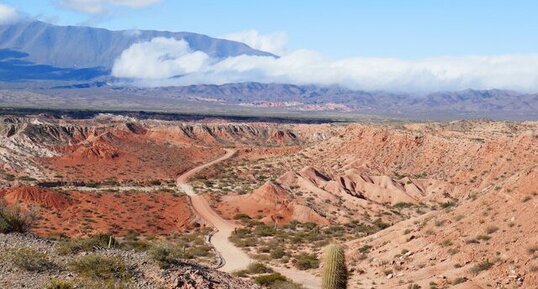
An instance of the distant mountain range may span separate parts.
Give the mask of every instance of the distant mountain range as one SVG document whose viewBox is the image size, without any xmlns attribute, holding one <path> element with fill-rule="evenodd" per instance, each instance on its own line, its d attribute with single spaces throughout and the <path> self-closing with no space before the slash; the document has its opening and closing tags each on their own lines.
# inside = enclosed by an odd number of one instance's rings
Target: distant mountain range
<svg viewBox="0 0 538 289">
<path fill-rule="evenodd" d="M 275 56 L 269 53 L 253 49 L 245 44 L 238 42 L 214 38 L 204 35 L 187 32 L 176 32 L 141 30 L 110 31 L 105 29 L 77 26 L 58 26 L 38 21 L 28 21 L 7 25 L 0 25 L 0 81 L 8 81 L 44 79 L 65 80 L 81 80 L 93 78 L 99 76 L 108 75 L 113 64 L 123 51 L 135 43 L 149 41 L 156 37 L 182 39 L 189 43 L 190 48 L 195 51 L 202 51 L 215 58 L 224 58 L 232 56 L 247 55 Z"/>
<path fill-rule="evenodd" d="M 196 85 L 176 87 L 142 88 L 127 86 L 118 86 L 106 81 L 67 83 L 61 85 L 49 86 L 58 82 L 39 82 L 31 84 L 10 84 L 0 90 L 0 106 L 25 107 L 43 107 L 50 108 L 131 110 L 229 114 L 275 115 L 290 114 L 315 117 L 326 116 L 341 118 L 372 117 L 379 118 L 433 120 L 443 120 L 479 118 L 523 120 L 528 119 L 538 120 L 538 94 L 528 94 L 505 90 L 466 90 L 454 92 L 439 92 L 421 96 L 402 93 L 356 91 L 340 87 L 323 87 L 312 85 L 304 85 L 249 83 L 237 83 L 221 85 Z"/>
<path fill-rule="evenodd" d="M 125 80 L 118 81 L 109 75 L 114 62 L 125 49 L 138 42 L 149 41 L 156 37 L 184 39 L 194 51 L 202 51 L 215 58 L 223 58 L 241 55 L 276 56 L 267 52 L 256 50 L 242 43 L 215 38 L 195 33 L 140 30 L 113 31 L 97 28 L 74 26 L 58 26 L 37 21 L 32 21 L 0 26 L 0 106 L 80 108 L 94 108 L 187 111 L 222 111 L 238 113 L 279 113 L 298 112 L 310 115 L 314 113 L 355 114 L 400 118 L 435 119 L 449 119 L 479 117 L 521 119 L 538 119 L 538 94 L 528 94 L 505 90 L 470 90 L 432 93 L 424 96 L 400 93 L 358 91 L 335 86 L 324 87 L 315 85 L 267 84 L 250 82 L 219 85 L 196 85 L 177 87 L 143 88 L 134 87 Z"/>
</svg>

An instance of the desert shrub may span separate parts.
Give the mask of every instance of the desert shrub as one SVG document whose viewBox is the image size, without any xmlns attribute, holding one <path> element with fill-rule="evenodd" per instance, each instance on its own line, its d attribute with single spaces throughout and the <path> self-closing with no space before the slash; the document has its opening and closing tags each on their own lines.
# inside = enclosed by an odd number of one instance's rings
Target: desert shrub
<svg viewBox="0 0 538 289">
<path fill-rule="evenodd" d="M 296 256 L 296 267 L 301 270 L 313 269 L 319 267 L 319 261 L 316 255 L 314 254 L 312 254 L 302 253 Z"/>
<path fill-rule="evenodd" d="M 456 203 L 451 201 L 447 201 L 449 202 L 440 203 L 440 207 L 444 209 L 450 208 L 456 206 Z"/>
<path fill-rule="evenodd" d="M 417 284 L 411 284 L 406 288 L 411 289 L 421 289 L 421 286 Z"/>
<path fill-rule="evenodd" d="M 477 274 L 483 271 L 487 270 L 493 266 L 495 264 L 487 260 L 485 260 L 475 265 L 471 268 L 471 272 Z"/>
<path fill-rule="evenodd" d="M 269 287 L 279 282 L 283 282 L 287 281 L 286 277 L 285 277 L 279 273 L 270 273 L 272 274 L 268 274 L 257 276 L 254 279 L 257 284 L 263 286 Z"/>
<path fill-rule="evenodd" d="M 395 204 L 394 203 L 393 208 L 398 209 L 410 208 L 414 206 L 414 204 L 412 203 L 403 202 L 399 202 Z"/>
<path fill-rule="evenodd" d="M 154 179 L 156 180 L 152 180 L 148 183 L 150 183 L 150 185 L 157 186 L 161 185 L 163 183 L 159 180 L 158 180 Z"/>
<path fill-rule="evenodd" d="M 25 270 L 30 271 L 44 271 L 55 266 L 48 258 L 46 254 L 39 252 L 34 249 L 27 247 L 23 247 L 25 248 L 13 249 L 10 253 L 10 259 L 13 264 L 18 267 Z"/>
<path fill-rule="evenodd" d="M 56 245 L 56 250 L 58 254 L 64 255 L 71 254 L 75 254 L 81 252 L 89 252 L 94 251 L 101 248 L 108 248 L 109 244 L 112 247 L 116 247 L 120 246 L 119 242 L 116 239 L 109 235 L 103 234 L 97 234 L 90 237 L 82 239 L 73 239 L 61 242 Z"/>
<path fill-rule="evenodd" d="M 490 237 L 492 236 L 487 235 L 480 235 L 476 237 L 476 239 L 481 241 L 484 240 L 482 241 L 487 241 L 492 238 Z"/>
<path fill-rule="evenodd" d="M 498 227 L 494 226 L 488 226 L 486 229 L 486 233 L 488 234 L 492 234 L 498 231 L 499 229 Z"/>
<path fill-rule="evenodd" d="M 452 285 L 456 285 L 461 284 L 467 282 L 467 278 L 463 277 L 459 277 L 457 278 L 452 281 Z"/>
<path fill-rule="evenodd" d="M 278 247 L 277 247 L 270 252 L 271 258 L 276 259 L 280 259 L 286 255 L 286 253 L 282 248 Z"/>
<path fill-rule="evenodd" d="M 22 210 L 20 206 L 18 205 L 12 207 L 8 207 L 4 204 L 0 204 L 0 233 L 16 233 L 14 232 L 23 233 L 28 232 L 35 220 L 37 216 L 36 210 L 32 209 L 26 210 Z"/>
<path fill-rule="evenodd" d="M 250 216 L 247 215 L 243 213 L 238 213 L 240 214 L 236 214 L 234 217 L 235 220 L 239 220 L 246 221 L 251 220 Z"/>
<path fill-rule="evenodd" d="M 88 255 L 82 256 L 68 263 L 69 269 L 84 278 L 92 280 L 105 281 L 127 281 L 131 276 L 123 259 L 118 256 L 107 256 L 96 254 L 90 254 Z"/>
<path fill-rule="evenodd" d="M 439 244 L 444 247 L 452 246 L 453 244 L 451 240 L 447 239 L 444 240 Z"/>
<path fill-rule="evenodd" d="M 55 278 L 53 278 L 45 285 L 45 289 L 73 289 L 74 287 L 74 285 L 70 282 L 68 281 Z"/>
<path fill-rule="evenodd" d="M 371 250 L 372 246 L 370 245 L 363 245 L 363 246 L 359 248 L 359 252 L 365 254 L 369 252 Z"/>
<path fill-rule="evenodd" d="M 373 225 L 377 227 L 380 230 L 386 229 L 387 228 L 391 226 L 392 225 L 384 222 L 379 218 L 379 219 L 374 220 Z"/>
<path fill-rule="evenodd" d="M 268 287 L 271 289 L 302 289 L 303 287 L 290 281 L 276 281 L 270 286 Z"/>
<path fill-rule="evenodd" d="M 251 274 L 255 274 L 272 273 L 273 271 L 272 269 L 268 267 L 261 263 L 251 263 L 247 268 L 248 272 Z"/>
<path fill-rule="evenodd" d="M 183 259 L 192 259 L 193 256 L 188 254 L 184 249 L 178 247 L 171 244 L 163 244 L 152 247 L 149 251 L 149 254 L 151 258 L 157 262 L 161 268 L 165 269 L 177 265 L 181 264 Z"/>
<path fill-rule="evenodd" d="M 257 225 L 254 231 L 256 235 L 262 237 L 273 236 L 277 233 L 277 229 L 274 226 L 270 225 L 262 224 L 258 224 L 260 225 Z"/>
</svg>

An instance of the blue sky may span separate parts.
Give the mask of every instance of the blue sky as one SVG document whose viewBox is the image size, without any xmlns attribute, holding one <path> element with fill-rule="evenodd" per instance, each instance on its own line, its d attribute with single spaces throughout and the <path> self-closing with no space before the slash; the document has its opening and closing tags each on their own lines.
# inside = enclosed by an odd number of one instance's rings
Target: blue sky
<svg viewBox="0 0 538 289">
<path fill-rule="evenodd" d="M 535 33 L 538 29 L 538 1 L 460 0 L 355 0 L 326 1 L 316 0 L 254 0 L 199 0 L 195 1 L 167 0 L 141 8 L 111 7 L 105 14 L 91 14 L 74 12 L 61 6 L 59 0 L 0 0 L 0 3 L 11 5 L 30 16 L 34 16 L 59 24 L 79 24 L 84 23 L 111 29 L 153 29 L 179 31 L 189 31 L 218 36 L 233 32 L 253 29 L 262 33 L 285 32 L 288 36 L 288 50 L 303 48 L 315 50 L 325 55 L 336 58 L 353 56 L 376 57 L 393 57 L 403 59 L 413 59 L 440 56 L 519 54 L 538 52 L 538 38 Z"/>
</svg>

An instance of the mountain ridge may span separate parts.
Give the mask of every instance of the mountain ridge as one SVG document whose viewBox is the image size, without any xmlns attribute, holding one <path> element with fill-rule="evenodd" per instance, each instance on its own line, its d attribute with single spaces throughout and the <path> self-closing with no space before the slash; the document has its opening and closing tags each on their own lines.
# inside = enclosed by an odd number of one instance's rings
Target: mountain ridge
<svg viewBox="0 0 538 289">
<path fill-rule="evenodd" d="M 195 51 L 202 51 L 213 57 L 220 58 L 242 55 L 276 56 L 270 53 L 254 49 L 243 43 L 229 40 L 214 38 L 201 34 L 189 32 L 180 32 L 145 30 L 121 30 L 117 31 L 83 26 L 59 26 L 39 21 L 22 21 L 14 24 L 0 25 L 0 49 L 8 49 L 29 54 L 26 60 L 36 64 L 42 64 L 62 68 L 85 68 L 102 67 L 107 69 L 111 68 L 116 58 L 126 49 L 136 43 L 148 41 L 157 37 L 173 38 L 178 40 L 183 39 L 188 42 L 191 49 Z"/>
</svg>

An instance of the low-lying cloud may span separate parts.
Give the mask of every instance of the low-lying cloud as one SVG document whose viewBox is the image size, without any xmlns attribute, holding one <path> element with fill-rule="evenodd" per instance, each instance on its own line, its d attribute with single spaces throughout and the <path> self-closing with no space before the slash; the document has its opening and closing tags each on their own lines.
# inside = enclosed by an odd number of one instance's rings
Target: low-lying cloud
<svg viewBox="0 0 538 289">
<path fill-rule="evenodd" d="M 15 22 L 19 19 L 19 16 L 15 8 L 12 7 L 4 4 L 0 3 L 0 25 L 5 24 L 9 24 Z"/>
<path fill-rule="evenodd" d="M 198 72 L 209 66 L 210 57 L 205 53 L 198 51 L 192 51 L 186 41 L 160 37 L 155 38 L 148 42 L 138 43 L 133 45 L 122 53 L 115 63 L 112 70 L 112 74 L 117 77 L 147 79 L 154 80 L 165 79 L 177 76 L 193 74 Z"/>
<path fill-rule="evenodd" d="M 60 5 L 66 8 L 79 12 L 91 14 L 103 14 L 107 12 L 110 8 L 115 6 L 133 8 L 141 8 L 161 2 L 163 0 L 59 0 Z"/>
<path fill-rule="evenodd" d="M 284 32 L 279 32 L 268 34 L 262 34 L 255 30 L 247 30 L 245 31 L 237 32 L 228 34 L 221 36 L 221 38 L 240 42 L 244 43 L 255 49 L 256 49 L 280 55 L 285 53 L 285 46 L 288 40 L 288 35 Z"/>
<path fill-rule="evenodd" d="M 352 89 L 367 90 L 379 90 L 417 92 L 427 92 L 445 90 L 458 90 L 470 88 L 479 89 L 491 89 L 495 88 L 534 92 L 538 91 L 538 54 L 489 56 L 438 57 L 416 60 L 405 60 L 393 58 L 375 58 L 359 57 L 340 59 L 332 59 L 310 50 L 298 50 L 287 53 L 278 58 L 245 55 L 223 59 L 215 59 L 200 51 L 192 51 L 186 41 L 163 38 L 156 38 L 151 41 L 134 45 L 122 53 L 113 68 L 113 76 L 136 79 L 140 85 L 149 86 L 204 84 L 219 84 L 251 81 L 255 82 L 330 85 L 338 85 Z"/>
</svg>

